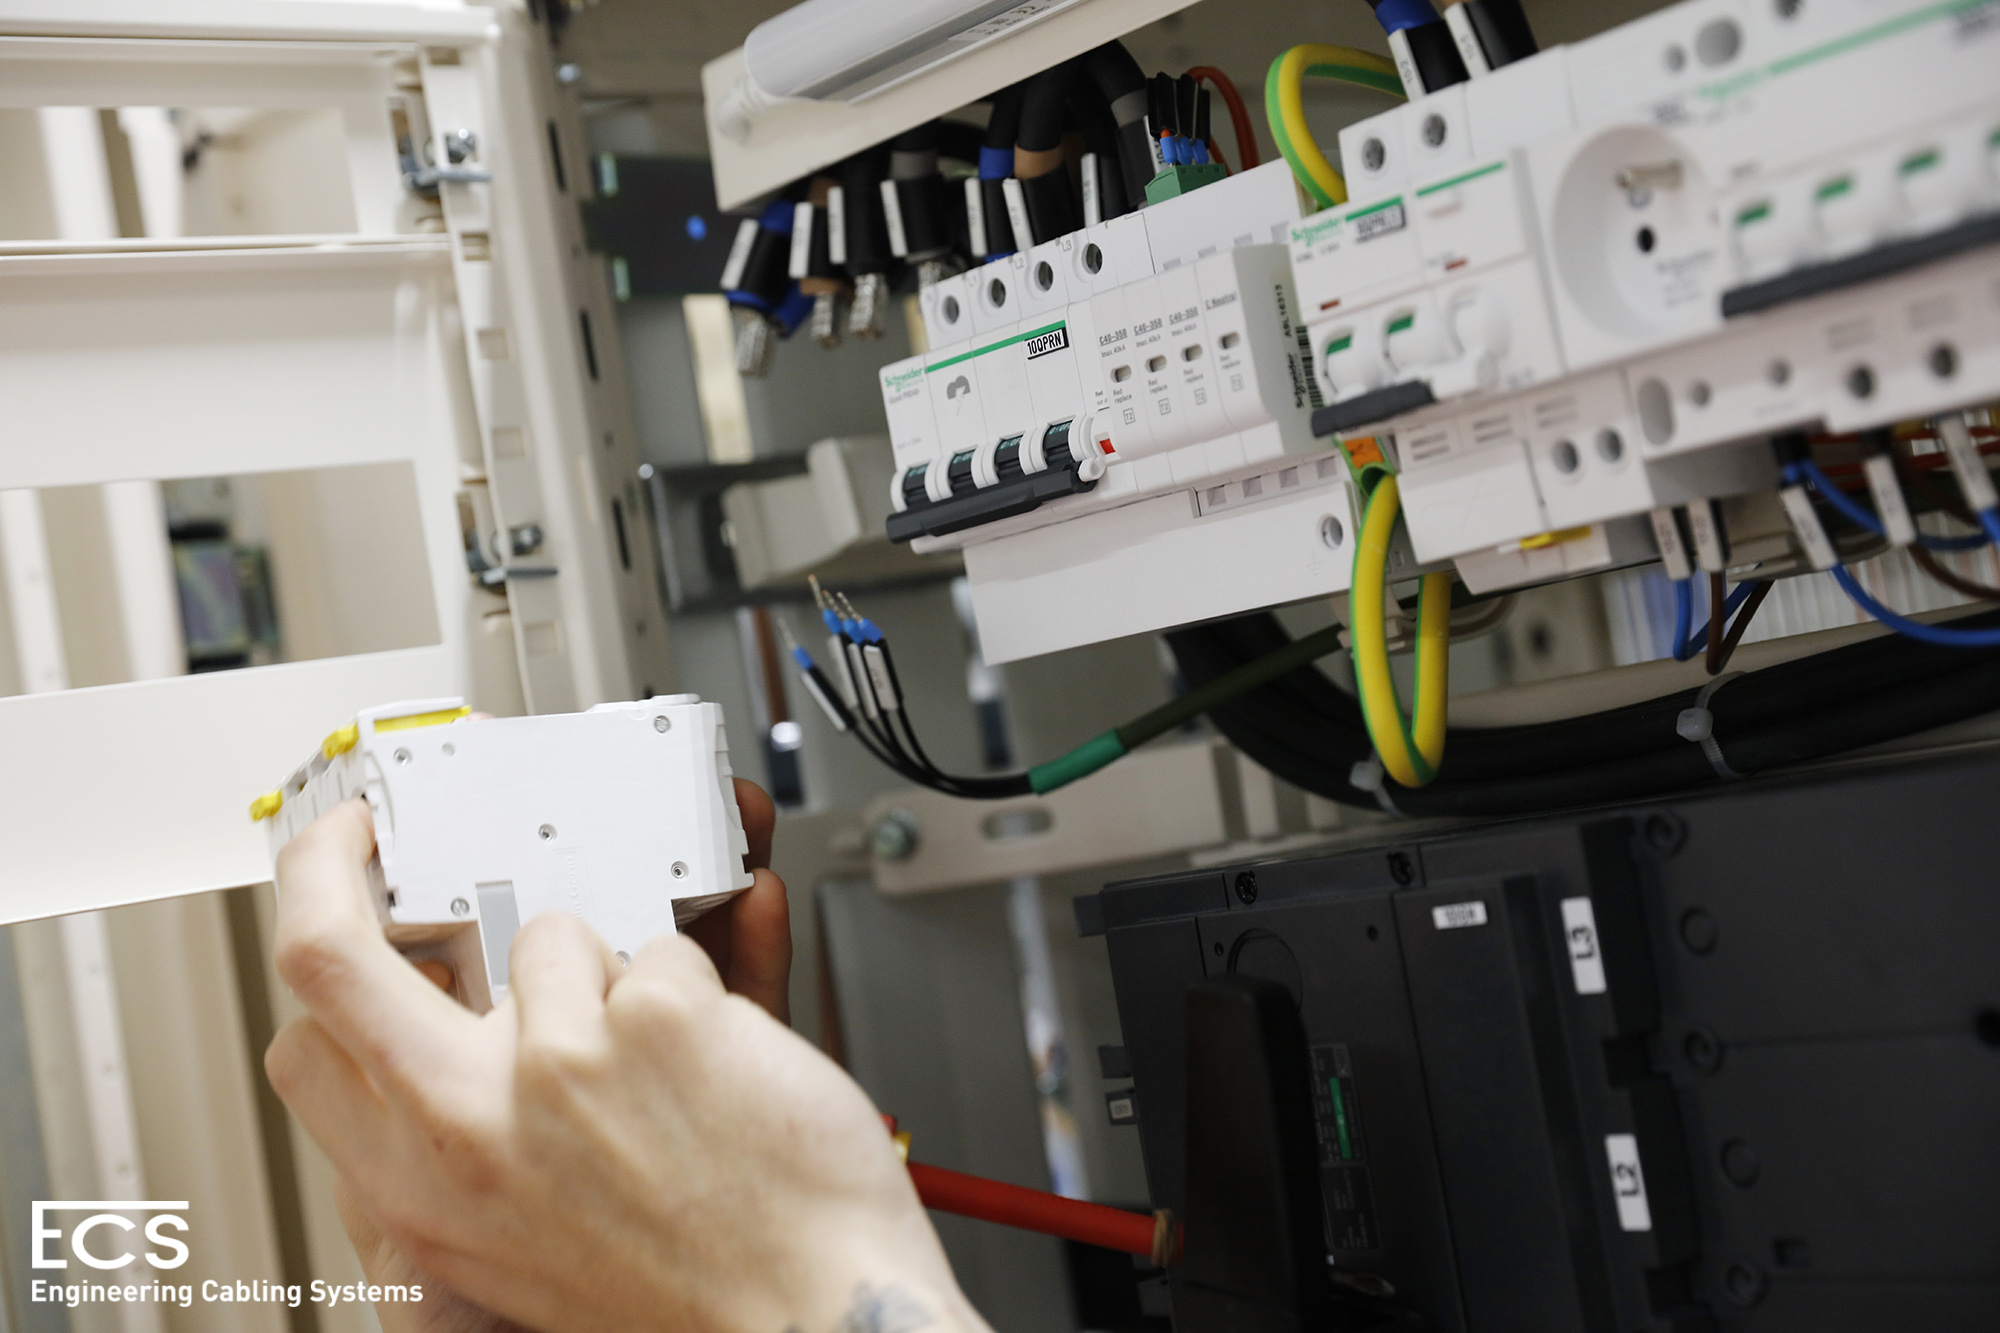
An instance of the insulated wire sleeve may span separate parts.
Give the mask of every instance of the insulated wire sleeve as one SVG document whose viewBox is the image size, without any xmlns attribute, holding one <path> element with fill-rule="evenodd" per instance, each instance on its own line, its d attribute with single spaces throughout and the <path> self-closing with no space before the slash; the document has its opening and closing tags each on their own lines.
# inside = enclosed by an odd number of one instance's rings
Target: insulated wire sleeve
<svg viewBox="0 0 2000 1333">
<path fill-rule="evenodd" d="M 1703 649 L 1711 631 L 1707 623 L 1698 631 L 1690 632 L 1692 596 L 1690 580 L 1675 580 L 1676 613 L 1676 633 L 1672 654 L 1675 660 L 1683 662 L 1690 660 Z M 1726 596 L 1723 604 L 1722 618 L 1725 623 L 1758 585 L 1750 582 L 1740 584 Z"/>
<path fill-rule="evenodd" d="M 1905 636 L 1939 646 L 1963 648 L 1983 648 L 2000 647 L 2000 628 L 1974 629 L 1930 624 L 1912 619 L 1887 608 L 1868 594 L 1845 566 L 1835 566 L 1829 571 L 1847 596 L 1874 619 Z"/>
<path fill-rule="evenodd" d="M 1417 700 L 1413 719 L 1404 715 L 1390 670 L 1386 628 L 1387 555 L 1401 511 L 1397 479 L 1386 471 L 1369 468 L 1361 479 L 1368 495 L 1355 556 L 1350 595 L 1354 665 L 1363 718 L 1386 771 L 1400 786 L 1416 788 L 1435 780 L 1446 738 L 1450 573 L 1427 574 L 1422 578 L 1417 623 L 1416 682 Z"/>
<path fill-rule="evenodd" d="M 1269 67 L 1265 88 L 1266 115 L 1278 148 L 1293 170 L 1294 175 L 1322 210 L 1347 201 L 1345 181 L 1316 144 L 1305 121 L 1301 88 L 1305 77 L 1321 77 L 1351 83 L 1401 98 L 1406 95 L 1393 63 L 1385 57 L 1350 47 L 1322 44 L 1304 44 L 1283 52 Z"/>
</svg>

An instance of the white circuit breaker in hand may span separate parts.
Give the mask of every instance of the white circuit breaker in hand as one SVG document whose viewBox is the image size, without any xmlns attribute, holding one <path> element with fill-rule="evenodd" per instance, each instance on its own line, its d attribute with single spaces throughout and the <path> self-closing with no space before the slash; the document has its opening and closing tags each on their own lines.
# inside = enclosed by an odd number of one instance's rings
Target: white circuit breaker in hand
<svg viewBox="0 0 2000 1333">
<path fill-rule="evenodd" d="M 748 846 L 736 801 L 721 707 L 690 694 L 597 706 L 587 712 L 474 721 L 460 698 L 407 702 L 364 710 L 277 789 L 252 803 L 252 817 L 268 821 L 273 855 L 322 812 L 353 796 L 365 796 L 373 814 L 378 852 L 370 867 L 378 914 L 390 941 L 412 959 L 441 958 L 453 967 L 459 999 L 478 1012 L 490 1008 L 506 991 L 510 944 L 520 925 L 544 911 L 567 911 L 592 927 L 621 958 L 752 885 L 745 863 Z"/>
</svg>

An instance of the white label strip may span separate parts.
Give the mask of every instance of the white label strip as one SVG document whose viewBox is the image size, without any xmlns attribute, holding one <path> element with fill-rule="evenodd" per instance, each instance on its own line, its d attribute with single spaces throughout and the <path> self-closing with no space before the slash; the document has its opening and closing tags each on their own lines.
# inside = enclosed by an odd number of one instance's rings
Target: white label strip
<svg viewBox="0 0 2000 1333">
<path fill-rule="evenodd" d="M 1878 454 L 1865 460 L 1864 470 L 1876 511 L 1882 522 L 1885 536 L 1894 546 L 1903 547 L 1915 544 L 1916 530 L 1896 475 L 1893 459 L 1888 454 Z"/>
<path fill-rule="evenodd" d="M 1677 581 L 1692 578 L 1692 564 L 1683 542 L 1673 508 L 1668 505 L 1651 510 L 1650 519 L 1665 571 L 1670 579 Z"/>
<path fill-rule="evenodd" d="M 1013 231 L 1016 251 L 1025 251 L 1037 242 L 1027 211 L 1022 183 L 1016 178 L 1008 177 L 1001 182 Z"/>
<path fill-rule="evenodd" d="M 1488 917 L 1485 902 L 1478 900 L 1445 905 L 1433 908 L 1432 915 L 1436 929 L 1444 930 L 1482 926 L 1487 923 Z"/>
<path fill-rule="evenodd" d="M 905 257 L 908 253 L 908 246 L 896 183 L 892 179 L 880 182 L 880 188 L 891 251 L 898 257 Z"/>
<path fill-rule="evenodd" d="M 1611 1134 L 1604 1138 L 1615 1200 L 1621 1228 L 1629 1232 L 1645 1232 L 1652 1230 L 1652 1225 L 1645 1184 L 1635 1137 L 1629 1134 Z"/>
<path fill-rule="evenodd" d="M 1560 906 L 1575 988 L 1579 994 L 1603 994 L 1607 985 L 1592 903 L 1588 897 L 1574 897 L 1561 900 Z"/>
<path fill-rule="evenodd" d="M 788 263 L 788 275 L 796 281 L 808 276 L 810 259 L 811 241 L 815 210 L 809 202 L 800 202 L 795 205 L 793 226 Z"/>
<path fill-rule="evenodd" d="M 1095 153 L 1086 152 L 1081 159 L 1081 174 L 1083 194 L 1082 202 L 1085 227 L 1097 226 L 1102 220 L 1102 206 L 1098 173 L 1100 163 Z"/>
<path fill-rule="evenodd" d="M 753 219 L 744 219 L 740 223 L 723 271 L 720 285 L 725 291 L 739 289 L 749 255 L 759 229 L 758 223 Z"/>
<path fill-rule="evenodd" d="M 1780 499 L 1813 567 L 1819 570 L 1831 569 L 1838 562 L 1838 556 L 1813 507 L 1804 487 L 1799 485 L 1790 485 L 1780 489 Z"/>
<path fill-rule="evenodd" d="M 845 266 L 847 261 L 844 208 L 844 192 L 843 187 L 835 186 L 828 189 L 825 210 L 827 220 L 830 261 L 836 266 Z"/>
<path fill-rule="evenodd" d="M 963 182 L 971 250 L 974 256 L 983 259 L 989 254 L 991 249 L 984 216 L 982 184 L 978 178 L 968 177 Z"/>
<path fill-rule="evenodd" d="M 1695 501 L 1686 508 L 1697 561 L 1701 569 L 1710 573 L 1721 573 L 1727 569 L 1727 557 L 1715 506 L 1712 501 Z"/>
</svg>

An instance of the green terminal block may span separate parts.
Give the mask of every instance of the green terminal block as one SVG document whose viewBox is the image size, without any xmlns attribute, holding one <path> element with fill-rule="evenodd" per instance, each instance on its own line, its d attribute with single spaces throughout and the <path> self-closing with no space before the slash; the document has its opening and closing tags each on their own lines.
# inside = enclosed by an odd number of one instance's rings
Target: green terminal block
<svg viewBox="0 0 2000 1333">
<path fill-rule="evenodd" d="M 1147 184 L 1145 191 L 1148 204 L 1155 204 L 1190 193 L 1196 189 L 1224 179 L 1228 172 L 1220 162 L 1197 165 L 1177 165 L 1164 168 Z"/>
</svg>

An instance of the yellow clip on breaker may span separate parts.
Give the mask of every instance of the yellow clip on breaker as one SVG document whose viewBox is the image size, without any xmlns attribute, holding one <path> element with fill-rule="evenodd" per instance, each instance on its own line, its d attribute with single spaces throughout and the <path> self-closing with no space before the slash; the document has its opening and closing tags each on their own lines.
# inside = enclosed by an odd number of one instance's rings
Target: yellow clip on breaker
<svg viewBox="0 0 2000 1333">
<path fill-rule="evenodd" d="M 379 914 L 389 940 L 414 960 L 441 958 L 453 967 L 459 999 L 482 1012 L 505 995 L 510 944 L 520 924 L 545 911 L 568 911 L 594 928 L 622 958 L 751 885 L 720 706 L 689 694 L 598 706 L 586 712 L 465 722 L 470 711 L 459 698 L 406 702 L 364 710 L 353 723 L 331 734 L 307 763 L 250 807 L 253 819 L 269 821 L 273 854 L 319 814 L 351 796 L 365 796 L 373 813 L 378 853 L 370 869 Z"/>
</svg>

